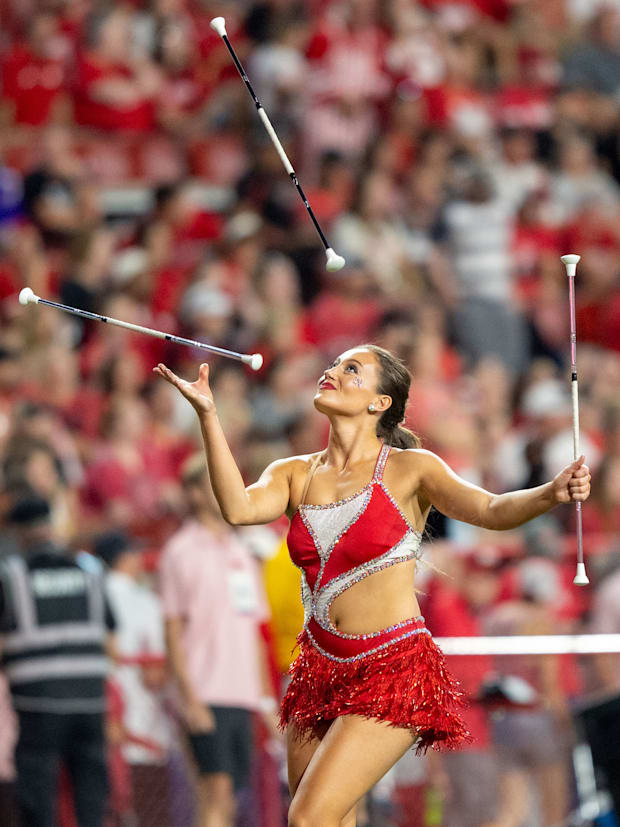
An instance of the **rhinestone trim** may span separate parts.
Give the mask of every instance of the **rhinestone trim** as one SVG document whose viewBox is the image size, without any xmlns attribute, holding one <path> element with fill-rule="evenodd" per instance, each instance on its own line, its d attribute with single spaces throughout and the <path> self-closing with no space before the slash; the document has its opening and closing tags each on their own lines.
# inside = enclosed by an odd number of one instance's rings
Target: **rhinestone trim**
<svg viewBox="0 0 620 827">
<path fill-rule="evenodd" d="M 312 615 L 312 611 L 313 599 L 312 592 L 307 581 L 306 573 L 301 568 L 301 599 L 304 610 L 304 628 L 306 627 Z"/>
<path fill-rule="evenodd" d="M 390 491 L 381 479 L 378 483 L 385 493 L 401 517 L 408 527 L 410 531 L 418 535 L 421 541 L 424 533 L 415 528 L 411 523 Z"/>
<path fill-rule="evenodd" d="M 413 539 L 418 541 L 416 547 L 406 554 L 398 553 L 402 546 L 413 537 L 411 532 L 407 532 L 394 546 L 382 555 L 342 574 L 332 580 L 322 588 L 315 590 L 314 600 L 315 610 L 314 614 L 317 621 L 322 628 L 340 637 L 351 639 L 363 639 L 381 634 L 385 629 L 374 633 L 356 634 L 341 633 L 333 624 L 329 614 L 331 606 L 336 598 L 361 580 L 378 572 L 398 563 L 416 559 L 419 549 L 419 537 L 415 534 Z"/>
<path fill-rule="evenodd" d="M 383 444 L 376 465 L 372 480 L 373 483 L 381 482 L 383 477 L 385 466 L 391 450 L 391 446 Z"/>
<path fill-rule="evenodd" d="M 302 509 L 326 509 L 335 507 L 349 502 L 359 496 L 376 483 L 381 483 L 385 466 L 391 449 L 391 447 L 384 444 L 380 450 L 371 480 L 362 488 L 356 492 L 344 498 L 325 504 L 313 504 L 301 503 L 298 507 L 298 512 Z"/>
<path fill-rule="evenodd" d="M 418 634 L 426 634 L 432 636 L 429 630 L 423 627 L 408 632 L 369 650 L 350 657 L 340 657 L 332 654 L 323 649 L 315 640 L 310 631 L 306 629 L 309 639 L 314 647 L 324 656 L 333 661 L 344 663 L 345 662 L 354 662 L 362 659 L 381 651 L 398 642 Z"/>
<path fill-rule="evenodd" d="M 360 490 L 342 499 L 332 502 L 324 504 L 309 504 L 305 503 L 298 506 L 298 511 L 302 512 L 302 510 L 317 510 L 333 508 L 349 502 L 360 496 L 370 488 L 375 482 L 373 479 Z"/>
</svg>

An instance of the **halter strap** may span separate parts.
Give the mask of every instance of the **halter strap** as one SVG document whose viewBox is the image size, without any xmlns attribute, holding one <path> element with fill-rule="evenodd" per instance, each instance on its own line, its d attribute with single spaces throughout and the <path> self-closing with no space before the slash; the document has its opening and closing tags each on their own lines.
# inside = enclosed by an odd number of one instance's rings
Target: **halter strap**
<svg viewBox="0 0 620 827">
<path fill-rule="evenodd" d="M 385 466 L 391 450 L 391 446 L 384 443 L 382 446 L 378 456 L 373 475 L 372 480 L 373 483 L 381 482 L 383 477 Z"/>
<path fill-rule="evenodd" d="M 378 455 L 373 474 L 371 480 L 371 484 L 381 482 L 388 457 L 391 450 L 391 446 L 383 444 Z M 301 499 L 299 505 L 303 505 L 311 482 L 315 472 L 325 452 L 320 452 L 314 459 L 307 473 Z"/>
<path fill-rule="evenodd" d="M 304 504 L 308 489 L 317 467 L 324 453 L 325 452 L 320 452 L 315 458 L 312 463 L 307 473 L 300 503 L 300 506 Z"/>
</svg>

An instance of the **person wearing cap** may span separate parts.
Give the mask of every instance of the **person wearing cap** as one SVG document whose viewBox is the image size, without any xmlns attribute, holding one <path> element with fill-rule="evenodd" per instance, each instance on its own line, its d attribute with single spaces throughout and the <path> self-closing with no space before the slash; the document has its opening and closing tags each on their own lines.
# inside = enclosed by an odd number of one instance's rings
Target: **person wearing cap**
<svg viewBox="0 0 620 827">
<path fill-rule="evenodd" d="M 275 735 L 277 702 L 270 686 L 259 625 L 267 619 L 268 609 L 255 562 L 239 534 L 224 522 L 210 484 L 204 456 L 197 455 L 187 460 L 180 475 L 190 510 L 189 517 L 163 548 L 160 566 L 160 580 L 170 664 L 179 692 L 191 752 L 198 775 L 196 827 L 233 827 L 239 792 L 248 789 L 253 751 L 253 713 L 261 712 L 270 731 Z"/>
<path fill-rule="evenodd" d="M 151 589 L 142 582 L 143 566 L 141 547 L 122 531 L 110 531 L 95 537 L 93 552 L 106 566 L 106 594 L 117 622 L 116 642 L 117 657 L 111 678 L 122 699 L 121 754 L 130 771 L 133 809 L 140 827 L 160 827 L 169 821 L 167 762 L 172 733 L 160 694 L 166 680 L 163 618 L 159 601 Z"/>
<path fill-rule="evenodd" d="M 104 737 L 105 681 L 115 622 L 106 599 L 101 576 L 81 569 L 70 555 L 54 543 L 49 502 L 37 496 L 27 495 L 16 501 L 5 520 L 14 533 L 19 552 L 0 560 L 0 631 L 3 635 L 2 666 L 10 687 L 12 703 L 19 720 L 19 737 L 15 752 L 17 776 L 17 801 L 24 827 L 51 827 L 56 821 L 60 766 L 65 765 L 71 779 L 78 827 L 101 827 L 108 793 Z"/>
</svg>

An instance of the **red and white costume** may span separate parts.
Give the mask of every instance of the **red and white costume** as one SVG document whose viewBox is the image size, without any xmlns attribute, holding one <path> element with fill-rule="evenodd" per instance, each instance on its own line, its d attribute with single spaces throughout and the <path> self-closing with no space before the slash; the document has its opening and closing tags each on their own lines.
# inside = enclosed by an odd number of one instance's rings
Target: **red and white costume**
<svg viewBox="0 0 620 827">
<path fill-rule="evenodd" d="M 320 735 L 326 723 L 344 714 L 357 714 L 415 730 L 419 737 L 417 748 L 423 750 L 436 743 L 455 746 L 469 735 L 458 712 L 463 698 L 456 681 L 447 671 L 443 655 L 432 639 L 422 617 L 413 617 L 381 630 L 362 634 L 347 634 L 339 631 L 330 620 L 330 607 L 336 597 L 360 580 L 392 565 L 419 557 L 422 536 L 409 522 L 383 482 L 383 473 L 391 448 L 385 444 L 380 452 L 372 479 L 362 490 L 342 500 L 324 505 L 301 504 L 290 523 L 288 545 L 292 560 L 301 570 L 305 623 L 299 638 L 300 654 L 290 668 L 291 681 L 282 704 L 281 725 L 293 722 L 301 736 Z"/>
</svg>

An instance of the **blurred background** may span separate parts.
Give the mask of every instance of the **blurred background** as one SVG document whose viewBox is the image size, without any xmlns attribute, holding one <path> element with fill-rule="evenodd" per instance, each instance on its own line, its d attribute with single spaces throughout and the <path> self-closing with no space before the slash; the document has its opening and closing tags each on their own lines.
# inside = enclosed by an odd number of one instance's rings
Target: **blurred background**
<svg viewBox="0 0 620 827">
<path fill-rule="evenodd" d="M 49 504 L 52 541 L 88 569 L 109 572 L 114 561 L 95 551 L 102 532 L 113 529 L 139 550 L 129 575 L 150 600 L 151 633 L 133 644 L 130 681 L 111 673 L 108 735 L 112 789 L 106 825 L 197 825 L 197 781 L 186 750 L 165 658 L 162 555 L 192 514 L 183 476 L 202 441 L 194 412 L 173 389 L 150 373 L 159 360 L 193 381 L 203 354 L 16 300 L 24 285 L 45 298 L 240 351 L 264 354 L 264 368 L 256 375 L 227 360 L 209 359 L 218 411 L 235 458 L 249 483 L 275 458 L 318 450 L 326 443 L 327 423 L 311 406 L 318 376 L 342 349 L 371 339 L 400 354 L 414 375 L 407 424 L 462 476 L 497 493 L 546 481 L 572 459 L 567 279 L 558 256 L 571 251 L 582 255 L 576 279 L 582 449 L 593 474 L 592 498 L 583 507 L 584 543 L 592 585 L 578 591 L 574 587 L 574 509 L 562 507 L 514 532 L 494 534 L 431 515 L 425 558 L 444 573 L 420 565 L 423 612 L 434 636 L 620 631 L 620 3 L 607 0 L 133 0 L 0 0 L 0 475 L 1 555 L 16 551 L 8 514 L 22 498 L 35 494 Z M 473 702 L 467 716 L 476 741 L 460 754 L 405 757 L 369 796 L 360 824 L 524 827 L 587 823 L 614 824 L 613 801 L 620 807 L 620 759 L 596 761 L 600 796 L 594 810 L 578 813 L 584 782 L 574 770 L 575 747 L 602 704 L 614 722 L 620 719 L 620 660 L 618 656 L 450 657 Z M 266 601 L 258 622 L 274 692 L 279 695 L 301 620 L 298 574 L 287 560 L 284 523 L 234 533 L 252 557 Z M 270 827 L 286 823 L 287 796 L 281 743 L 257 713 L 250 779 L 238 799 L 237 824 Z M 347 259 L 346 269 L 330 275 L 314 230 L 209 19 L 221 16 L 333 248 Z M 7 690 L 2 691 L 0 823 L 12 823 L 16 722 Z M 151 741 L 136 749 L 123 710 L 147 701 L 160 717 Z M 145 801 L 136 788 L 141 763 L 159 768 Z M 58 793 L 62 825 L 75 824 L 70 795 L 62 783 Z"/>
</svg>

